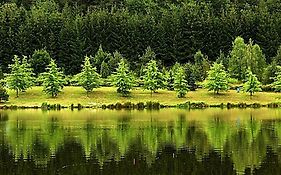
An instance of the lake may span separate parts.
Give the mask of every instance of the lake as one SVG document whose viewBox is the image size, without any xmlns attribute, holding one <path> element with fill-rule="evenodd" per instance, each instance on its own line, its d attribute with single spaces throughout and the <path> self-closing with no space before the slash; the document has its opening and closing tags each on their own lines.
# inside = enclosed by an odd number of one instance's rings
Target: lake
<svg viewBox="0 0 281 175">
<path fill-rule="evenodd" d="M 116 110 L 85 109 L 78 111 L 65 110 L 57 111 L 25 110 L 8 110 L 0 111 L 0 175 L 13 174 L 27 175 L 40 174 L 65 174 L 69 175 L 98 174 L 138 174 L 142 175 L 155 174 L 179 175 L 184 174 L 219 174 L 223 175 L 230 174 L 281 174 L 281 109 L 271 109 L 267 108 L 255 109 L 214 109 L 196 110 L 162 109 L 158 111 Z"/>
</svg>

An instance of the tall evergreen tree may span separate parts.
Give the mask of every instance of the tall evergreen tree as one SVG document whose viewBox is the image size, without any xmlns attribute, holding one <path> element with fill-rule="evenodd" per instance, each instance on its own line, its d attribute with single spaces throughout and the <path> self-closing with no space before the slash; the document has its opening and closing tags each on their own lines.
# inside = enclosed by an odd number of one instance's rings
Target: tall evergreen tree
<svg viewBox="0 0 281 175">
<path fill-rule="evenodd" d="M 64 85 L 63 73 L 60 71 L 55 62 L 52 58 L 48 67 L 47 65 L 46 72 L 43 73 L 43 91 L 47 94 L 51 95 L 52 97 L 56 97 L 58 94 L 62 89 Z"/>
<path fill-rule="evenodd" d="M 151 96 L 152 94 L 152 93 L 157 91 L 158 89 L 163 87 L 163 77 L 162 73 L 158 70 L 157 64 L 155 60 L 150 60 L 147 64 L 144 70 L 143 69 L 144 74 L 143 76 L 144 84 L 143 88 L 151 91 Z"/>
<path fill-rule="evenodd" d="M 174 85 L 174 89 L 176 90 L 178 98 L 181 98 L 185 96 L 188 91 L 189 91 L 187 82 L 185 76 L 186 78 L 185 72 L 183 68 L 183 67 L 180 66 L 175 72 Z"/>
<path fill-rule="evenodd" d="M 248 69 L 247 74 L 247 79 L 246 79 L 247 81 L 245 82 L 243 88 L 244 86 L 244 91 L 247 92 L 251 93 L 250 94 L 251 97 L 255 92 L 257 92 L 262 91 L 261 86 L 260 88 L 261 84 L 258 80 L 255 74 L 254 75 L 250 69 Z"/>
<path fill-rule="evenodd" d="M 116 86 L 117 88 L 117 93 L 119 93 L 124 96 L 127 96 L 132 88 L 134 84 L 134 78 L 133 74 L 129 72 L 129 67 L 127 63 L 126 64 L 124 59 L 121 59 L 120 63 L 118 64 L 118 68 L 117 68 L 115 73 L 112 76 L 112 85 Z"/>
<path fill-rule="evenodd" d="M 244 57 L 245 59 L 247 45 L 244 43 L 244 39 L 242 37 L 237 37 L 235 40 L 234 39 L 232 51 L 230 53 L 229 65 L 228 69 L 229 69 L 230 76 L 239 80 L 241 80 L 245 79 L 245 72 L 247 70 L 244 70 L 245 66 Z"/>
<path fill-rule="evenodd" d="M 228 90 L 229 87 L 228 82 L 228 76 L 226 72 L 222 63 L 218 63 L 214 62 L 212 66 L 208 72 L 208 78 L 207 76 L 205 87 L 210 91 L 214 91 L 214 93 L 218 94 L 220 90 L 221 91 L 224 90 Z"/>
<path fill-rule="evenodd" d="M 93 68 L 90 62 L 90 58 L 86 56 L 84 61 L 84 65 L 82 65 L 82 70 L 78 77 L 78 84 L 84 88 L 87 92 L 87 94 L 93 90 L 95 88 L 99 87 L 100 83 L 100 75 L 96 72 L 96 68 Z"/>
</svg>

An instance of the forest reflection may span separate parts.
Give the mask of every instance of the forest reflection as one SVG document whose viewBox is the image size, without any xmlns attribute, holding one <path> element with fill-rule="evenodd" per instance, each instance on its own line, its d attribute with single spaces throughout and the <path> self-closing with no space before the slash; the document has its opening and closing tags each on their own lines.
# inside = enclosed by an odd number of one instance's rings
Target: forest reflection
<svg viewBox="0 0 281 175">
<path fill-rule="evenodd" d="M 280 112 L 275 109 L 239 110 L 217 110 L 212 109 L 192 111 L 174 110 L 173 109 L 155 112 L 149 111 L 93 111 L 89 110 L 81 111 L 59 111 L 47 112 L 27 110 L 23 111 L 0 111 L 0 174 L 238 174 L 280 174 L 281 168 L 280 159 L 281 127 Z"/>
</svg>

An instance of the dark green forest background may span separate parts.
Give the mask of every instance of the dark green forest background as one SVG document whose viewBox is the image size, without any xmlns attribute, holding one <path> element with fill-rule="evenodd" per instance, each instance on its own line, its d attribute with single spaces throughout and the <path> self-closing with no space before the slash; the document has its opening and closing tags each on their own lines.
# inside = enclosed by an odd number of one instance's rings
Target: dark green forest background
<svg viewBox="0 0 281 175">
<path fill-rule="evenodd" d="M 161 61 L 161 65 L 170 66 L 177 62 L 181 63 L 194 62 L 194 55 L 199 49 L 211 61 L 215 61 L 221 53 L 228 55 L 232 48 L 232 43 L 237 36 L 243 37 L 247 43 L 250 38 L 259 45 L 265 55 L 267 63 L 270 63 L 274 56 L 276 56 L 277 50 L 281 43 L 281 0 L 162 0 L 43 0 L 39 1 L 33 0 L 3 0 L 0 7 L 0 62 L 3 72 L 9 72 L 8 65 L 12 63 L 13 55 L 24 55 L 31 56 L 35 50 L 46 49 L 68 76 L 80 72 L 85 55 L 95 55 L 101 45 L 104 51 L 111 53 L 117 50 L 126 58 L 133 70 L 142 62 L 141 57 L 149 45 L 156 54 L 156 59 Z"/>
</svg>

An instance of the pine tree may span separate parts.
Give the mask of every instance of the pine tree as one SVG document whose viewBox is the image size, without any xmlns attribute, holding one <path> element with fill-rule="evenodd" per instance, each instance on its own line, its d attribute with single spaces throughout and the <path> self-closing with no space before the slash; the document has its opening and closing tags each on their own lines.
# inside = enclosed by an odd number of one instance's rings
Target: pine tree
<svg viewBox="0 0 281 175">
<path fill-rule="evenodd" d="M 185 96 L 188 91 L 189 91 L 187 82 L 185 78 L 186 76 L 183 68 L 181 67 L 179 67 L 175 72 L 174 85 L 174 89 L 176 90 L 178 98 L 181 98 Z"/>
<path fill-rule="evenodd" d="M 47 94 L 51 95 L 52 97 L 56 97 L 63 87 L 64 81 L 63 77 L 63 73 L 59 71 L 59 69 L 56 64 L 54 60 L 52 59 L 51 58 L 50 64 L 47 66 L 46 71 L 47 72 L 43 73 L 43 91 Z"/>
<path fill-rule="evenodd" d="M 244 84 L 244 90 L 245 92 L 249 92 L 250 93 L 250 97 L 251 96 L 256 92 L 262 91 L 261 86 L 260 88 L 261 84 L 258 80 L 255 74 L 254 75 L 250 69 L 248 69 L 247 74 L 247 80 Z"/>
<path fill-rule="evenodd" d="M 144 70 L 143 69 L 144 74 L 143 78 L 144 82 L 144 84 L 143 88 L 151 91 L 151 96 L 152 94 L 152 93 L 157 91 L 159 88 L 163 88 L 163 83 L 164 85 L 163 79 L 164 79 L 162 74 L 158 69 L 157 64 L 155 60 L 150 60 L 147 64 Z"/>
<path fill-rule="evenodd" d="M 206 80 L 205 87 L 206 88 L 210 91 L 215 91 L 213 92 L 217 94 L 222 90 L 228 90 L 229 87 L 228 82 L 228 77 L 226 72 L 222 63 L 218 63 L 214 62 L 212 66 L 208 72 L 208 76 Z"/>
<path fill-rule="evenodd" d="M 7 74 L 7 76 L 5 80 L 7 84 L 8 88 L 16 91 L 16 97 L 18 97 L 20 91 L 24 91 L 33 86 L 32 77 L 32 70 L 27 62 L 26 58 L 25 56 L 21 65 L 21 63 L 18 56 L 16 55 L 15 55 L 13 60 L 14 64 L 9 65 L 10 70 L 11 68 L 11 73 L 9 74 Z"/>
<path fill-rule="evenodd" d="M 99 87 L 100 83 L 100 75 L 96 72 L 96 68 L 93 68 L 90 62 L 90 58 L 86 56 L 84 61 L 84 65 L 81 66 L 83 67 L 81 72 L 78 76 L 78 84 L 84 88 L 87 92 L 87 94 L 93 90 L 95 88 Z"/>
<path fill-rule="evenodd" d="M 119 93 L 123 95 L 123 96 L 127 96 L 132 88 L 134 84 L 134 76 L 129 72 L 129 68 L 127 62 L 126 64 L 124 59 L 121 59 L 120 63 L 118 64 L 118 68 L 117 68 L 115 73 L 112 76 L 112 85 L 116 86 L 117 88 L 117 93 Z"/>
<path fill-rule="evenodd" d="M 6 89 L 1 85 L 0 86 L 0 102 L 4 102 L 8 101 L 9 97 L 9 96 Z"/>
</svg>

